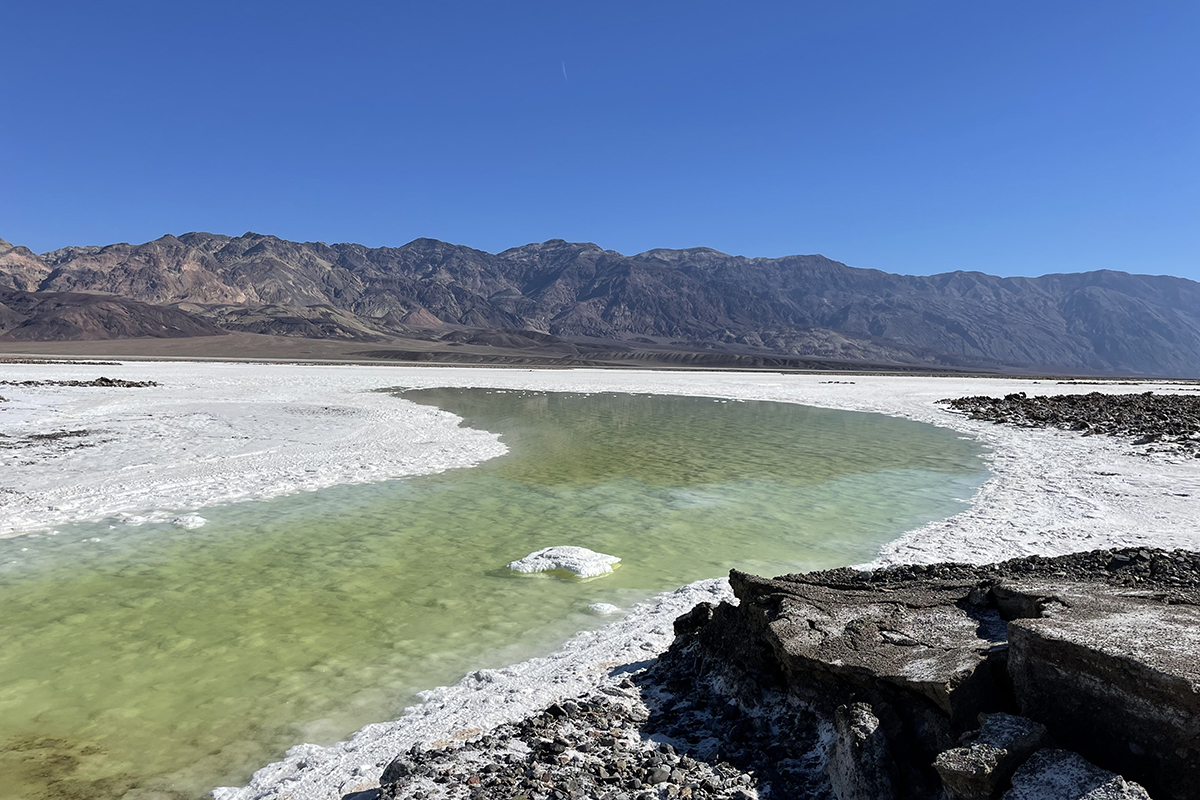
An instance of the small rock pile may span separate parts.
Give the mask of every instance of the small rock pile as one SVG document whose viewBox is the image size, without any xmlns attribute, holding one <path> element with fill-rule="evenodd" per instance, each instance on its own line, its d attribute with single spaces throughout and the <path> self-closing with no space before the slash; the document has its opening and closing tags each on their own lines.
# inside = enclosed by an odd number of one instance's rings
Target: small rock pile
<svg viewBox="0 0 1200 800">
<path fill-rule="evenodd" d="M 557 704 L 540 714 L 513 725 L 505 725 L 476 741 L 429 750 L 414 748 L 392 762 L 381 775 L 381 797 L 387 800 L 406 798 L 518 798 L 530 800 L 561 798 L 702 798 L 757 795 L 745 791 L 725 792 L 727 787 L 739 790 L 753 782 L 753 777 L 728 765 L 710 766 L 678 753 L 670 743 L 654 743 L 640 739 L 640 727 L 648 715 L 645 708 L 592 697 Z"/>
<path fill-rule="evenodd" d="M 980 566 L 956 563 L 901 565 L 873 571 L 861 571 L 850 568 L 841 568 L 800 576 L 783 576 L 787 578 L 822 581 L 825 585 L 848 589 L 884 589 L 903 586 L 918 581 L 969 581 L 995 579 L 1051 579 L 1056 581 L 1103 583 L 1114 587 L 1169 591 L 1177 602 L 1190 602 L 1200 606 L 1200 553 L 1181 549 L 1170 551 L 1153 548 L 1121 548 L 1076 553 L 1051 557 L 1033 555 L 995 565 Z"/>
<path fill-rule="evenodd" d="M 1159 444 L 1200 457 L 1200 396 L 1190 395 L 1164 396 L 1149 392 L 1133 394 L 1108 394 L 1098 393 L 1027 397 L 1023 391 L 1002 397 L 974 396 L 938 401 L 974 419 L 1031 427 L 1052 427 L 1082 432 L 1086 435 L 1099 434 L 1134 438 L 1134 444 Z"/>
<path fill-rule="evenodd" d="M 103 376 L 90 381 L 72 380 L 51 380 L 39 381 L 35 380 L 17 381 L 0 381 L 0 385 L 23 387 L 39 387 L 52 386 L 75 387 L 126 388 L 144 388 L 160 386 L 161 384 L 155 381 L 132 381 L 121 379 L 114 379 Z"/>
<path fill-rule="evenodd" d="M 431 750 L 414 747 L 391 762 L 380 777 L 382 800 L 450 798 L 468 800 L 567 800 L 574 797 L 603 800 L 745 800 L 794 797 L 832 798 L 822 772 L 813 722 L 802 714 L 756 715 L 688 679 L 689 696 L 674 695 L 668 687 L 682 682 L 678 664 L 660 663 L 653 668 L 575 700 L 565 701 L 520 722 L 504 725 L 475 740 L 463 743 L 441 743 Z M 775 709 L 788 709 L 786 701 Z"/>
<path fill-rule="evenodd" d="M 89 361 L 67 360 L 44 359 L 17 357 L 0 357 L 0 364 L 29 365 L 58 365 L 81 366 L 122 366 L 121 362 L 115 361 Z"/>
</svg>

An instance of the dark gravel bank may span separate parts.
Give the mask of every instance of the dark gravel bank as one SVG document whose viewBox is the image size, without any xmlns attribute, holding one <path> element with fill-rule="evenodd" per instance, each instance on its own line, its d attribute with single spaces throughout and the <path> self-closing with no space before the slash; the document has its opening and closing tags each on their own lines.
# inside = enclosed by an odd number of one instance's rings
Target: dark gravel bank
<svg viewBox="0 0 1200 800">
<path fill-rule="evenodd" d="M 695 662 L 667 655 L 648 668 L 633 673 L 617 686 L 556 705 L 518 723 L 500 726 L 485 736 L 466 743 L 439 743 L 431 749 L 414 748 L 393 761 L 382 774 L 380 797 L 389 800 L 416 798 L 513 798 L 517 800 L 564 800 L 568 798 L 595 798 L 599 800 L 660 800 L 667 797 L 702 800 L 798 797 L 833 800 L 818 747 L 819 722 L 811 713 L 782 697 L 764 697 L 760 704 L 734 703 L 697 675 Z"/>
<path fill-rule="evenodd" d="M 1159 444 L 1161 449 L 1178 451 L 1200 457 L 1200 395 L 1158 395 L 1151 392 L 1132 394 L 1110 394 L 1096 393 L 1030 397 L 1021 392 L 1002 397 L 976 396 L 942 400 L 941 403 L 972 418 L 1027 427 L 1051 427 L 1081 432 L 1085 435 L 1100 434 L 1130 438 L 1134 445 Z"/>
<path fill-rule="evenodd" d="M 101 377 L 90 381 L 72 380 L 48 380 L 40 381 L 36 380 L 14 381 L 8 380 L 0 381 L 0 385 L 19 387 L 38 387 L 53 386 L 76 387 L 125 388 L 143 388 L 161 386 L 158 382 L 149 380 L 145 381 L 134 381 Z"/>
</svg>

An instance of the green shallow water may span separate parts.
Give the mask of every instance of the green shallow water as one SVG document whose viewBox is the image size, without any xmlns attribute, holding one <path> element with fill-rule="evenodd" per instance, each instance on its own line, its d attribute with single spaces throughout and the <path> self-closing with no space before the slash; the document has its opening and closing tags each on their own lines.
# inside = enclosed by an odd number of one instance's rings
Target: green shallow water
<svg viewBox="0 0 1200 800">
<path fill-rule="evenodd" d="M 554 394 L 481 390 L 421 390 L 402 397 L 455 412 L 471 426 L 500 433 L 511 452 L 472 469 L 204 510 L 208 525 L 190 532 L 167 525 L 74 525 L 49 534 L 0 542 L 0 798 L 196 798 L 215 785 L 236 785 L 296 742 L 336 742 L 366 723 L 397 717 L 420 689 L 454 682 L 469 670 L 503 665 L 548 652 L 577 631 L 605 623 L 586 611 L 596 601 L 628 606 L 664 590 L 736 568 L 769 574 L 862 562 L 905 530 L 957 512 L 986 476 L 978 445 L 946 430 L 897 419 L 784 404 L 660 396 Z M 504 565 L 534 550 L 559 543 L 583 546 L 623 558 L 614 574 L 584 582 L 511 574 Z"/>
</svg>

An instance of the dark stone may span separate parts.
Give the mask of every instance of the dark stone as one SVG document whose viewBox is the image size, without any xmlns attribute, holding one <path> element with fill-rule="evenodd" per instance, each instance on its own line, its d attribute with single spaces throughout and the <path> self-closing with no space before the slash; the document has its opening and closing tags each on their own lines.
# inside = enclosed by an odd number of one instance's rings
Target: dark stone
<svg viewBox="0 0 1200 800">
<path fill-rule="evenodd" d="M 1200 663 L 1200 609 L 1192 605 L 1164 604 L 1153 599 L 1101 594 L 1074 585 L 1061 592 L 1069 609 L 1051 617 L 1015 620 L 1010 626 L 1011 647 L 1009 665 L 1016 697 L 1023 714 L 1044 723 L 1059 742 L 1093 760 L 1140 782 L 1160 800 L 1194 798 L 1200 795 Z"/>
<path fill-rule="evenodd" d="M 1127 781 L 1118 774 L 1098 768 L 1077 754 L 1069 751 L 1044 749 L 1038 752 L 1021 767 L 1013 778 L 1011 790 L 1004 794 L 1003 800 L 1152 800 L 1143 787 Z"/>
<path fill-rule="evenodd" d="M 996 609 L 972 604 L 969 598 L 978 580 L 931 580 L 882 588 L 872 585 L 842 585 L 840 573 L 820 573 L 769 580 L 734 571 L 730 578 L 740 606 L 722 605 L 698 635 L 701 648 L 715 669 L 733 669 L 758 683 L 798 697 L 828 715 L 849 700 L 860 699 L 875 709 L 897 762 L 913 766 L 898 777 L 906 795 L 933 791 L 942 785 L 931 765 L 936 754 L 954 745 L 960 735 L 976 726 L 979 713 L 1006 709 L 1007 695 L 1003 683 L 1004 625 Z M 729 739 L 736 741 L 742 730 L 731 725 Z"/>
<path fill-rule="evenodd" d="M 1006 787 L 1016 769 L 1035 752 L 1047 745 L 1047 732 L 1044 726 L 1031 720 L 1002 713 L 988 715 L 980 730 L 964 736 L 963 746 L 942 752 L 933 762 L 952 800 L 990 800 Z"/>
<path fill-rule="evenodd" d="M 673 624 L 675 635 L 690 635 L 696 632 L 711 620 L 716 606 L 714 604 L 705 602 L 697 605 L 686 613 L 678 617 Z"/>
<path fill-rule="evenodd" d="M 735 572 L 730 577 L 739 605 L 722 604 L 696 635 L 679 637 L 673 648 L 697 661 L 700 674 L 730 675 L 726 684 L 750 703 L 765 692 L 779 692 L 803 701 L 829 720 L 840 706 L 859 701 L 872 707 L 896 767 L 896 797 L 930 797 L 941 791 L 942 779 L 932 766 L 939 753 L 955 748 L 961 736 L 976 728 L 979 713 L 1021 712 L 1050 728 L 1051 734 L 1104 766 L 1112 766 L 1166 798 L 1182 797 L 1167 785 L 1200 784 L 1192 772 L 1200 765 L 1197 696 L 1190 688 L 1200 677 L 1188 677 L 1200 648 L 1200 620 L 1190 625 L 1200 603 L 1200 554 L 1142 549 L 1073 554 L 1054 558 L 1031 557 L 989 566 L 948 564 L 906 566 L 866 573 L 843 569 L 766 579 Z M 1118 667 L 1105 667 L 1103 657 L 1088 667 L 1066 660 L 1057 667 L 1060 678 L 1013 679 L 1042 658 L 1028 655 L 1026 631 L 1070 629 L 1081 650 L 1075 660 L 1093 661 L 1090 652 L 1112 637 L 1125 638 L 1130 664 L 1155 651 L 1150 639 L 1129 638 L 1117 620 L 1124 613 L 1161 620 L 1158 636 L 1165 662 L 1140 665 L 1152 673 L 1168 662 L 1174 671 L 1160 680 L 1148 677 L 1126 690 Z M 1078 722 L 1056 721 L 1059 711 L 1037 712 L 1029 687 L 1036 685 L 1048 703 L 1078 707 Z M 731 708 L 722 747 L 730 747 L 751 734 Z M 1074 676 L 1118 689 L 1081 691 L 1073 685 Z M 1130 563 L 1114 571 L 1107 567 L 1118 554 Z M 1155 716 L 1174 716 L 1175 722 L 1158 724 Z M 1158 691 L 1162 699 L 1137 699 Z M 1003 773 L 1015 765 L 997 763 Z M 1104 750 L 1087 739 L 1106 742 Z M 1149 702 L 1148 714 L 1136 710 Z"/>
<path fill-rule="evenodd" d="M 380 783 L 393 783 L 401 780 L 406 779 L 415 774 L 416 770 L 416 766 L 412 760 L 405 754 L 394 759 L 384 770 L 380 778 Z"/>
<path fill-rule="evenodd" d="M 838 800 L 893 800 L 896 796 L 897 770 L 890 753 L 887 740 L 871 707 L 862 702 L 837 708 L 834 715 L 835 736 L 827 755 L 827 773 Z"/>
</svg>

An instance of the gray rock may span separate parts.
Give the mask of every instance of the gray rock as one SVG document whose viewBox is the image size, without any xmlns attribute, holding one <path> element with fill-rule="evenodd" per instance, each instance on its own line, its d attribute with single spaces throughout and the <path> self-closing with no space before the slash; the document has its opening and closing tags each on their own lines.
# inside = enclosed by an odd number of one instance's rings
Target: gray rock
<svg viewBox="0 0 1200 800">
<path fill-rule="evenodd" d="M 1009 664 L 1015 695 L 1023 714 L 1046 724 L 1060 742 L 1094 760 L 1141 781 L 1159 798 L 1196 798 L 1200 792 L 1200 618 L 1200 608 L 1182 604 L 1164 604 L 1153 599 L 1095 592 L 1072 586 L 1059 592 L 1070 609 L 1046 618 L 1014 620 L 1010 625 L 1011 648 Z"/>
<path fill-rule="evenodd" d="M 980 730 L 967 735 L 964 746 L 940 753 L 933 764 L 953 800 L 990 800 L 1006 785 L 1014 773 L 1033 753 L 1047 744 L 1047 732 L 1045 726 L 1031 720 L 1002 713 L 988 715 Z"/>
<path fill-rule="evenodd" d="M 1101 769 L 1077 754 L 1069 751 L 1045 749 L 1038 752 L 1019 769 L 1013 779 L 1012 789 L 1004 795 L 1003 800 L 1150 800 L 1150 796 L 1143 787 L 1109 771 Z"/>
<path fill-rule="evenodd" d="M 869 705 L 862 703 L 855 703 L 837 708 L 834 717 L 835 736 L 827 755 L 826 770 L 837 800 L 893 800 L 896 796 L 896 769 L 880 722 Z"/>
<path fill-rule="evenodd" d="M 884 734 L 898 763 L 919 765 L 899 776 L 906 793 L 918 794 L 939 789 L 942 783 L 930 765 L 938 753 L 955 745 L 961 733 L 976 727 L 979 714 L 1004 710 L 1005 694 L 999 682 L 1004 679 L 1003 656 L 1006 627 L 997 610 L 968 601 L 979 580 L 900 582 L 886 587 L 846 585 L 828 572 L 769 580 L 733 571 L 730 580 L 741 604 L 718 606 L 712 621 L 698 632 L 699 641 L 724 665 L 740 665 L 746 673 L 775 680 L 782 689 L 831 716 L 837 707 L 854 699 L 868 703 L 883 722 Z"/>
<path fill-rule="evenodd" d="M 840 705 L 863 701 L 873 709 L 897 769 L 897 796 L 930 798 L 942 790 L 943 780 L 932 764 L 939 753 L 957 747 L 961 735 L 977 727 L 978 714 L 1017 710 L 1047 727 L 1051 736 L 1096 762 L 1140 782 L 1162 800 L 1188 797 L 1188 786 L 1200 786 L 1200 702 L 1200 553 L 1134 549 L 1073 554 L 1054 558 L 1029 557 L 995 565 L 910 565 L 872 572 L 842 569 L 765 579 L 734 571 L 729 578 L 740 604 L 722 604 L 695 634 L 680 636 L 674 648 L 697 660 L 703 673 L 727 675 L 726 686 L 751 700 L 765 690 L 784 692 L 830 720 Z M 1126 566 L 1111 567 L 1121 555 Z"/>
</svg>

